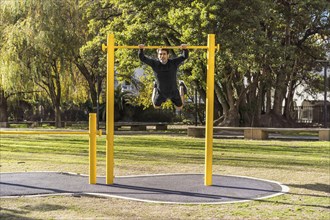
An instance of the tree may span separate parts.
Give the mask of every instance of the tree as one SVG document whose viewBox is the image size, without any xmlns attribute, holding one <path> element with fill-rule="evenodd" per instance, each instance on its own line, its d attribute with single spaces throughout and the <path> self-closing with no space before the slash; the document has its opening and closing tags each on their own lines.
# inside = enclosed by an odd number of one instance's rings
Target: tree
<svg viewBox="0 0 330 220">
<path fill-rule="evenodd" d="M 15 10 L 14 2 L 5 1 L 0 4 L 1 15 L 0 13 L 0 80 L 0 122 L 6 124 L 8 121 L 8 100 L 13 97 L 19 94 L 32 93 L 36 90 L 29 79 L 25 73 L 26 69 L 22 62 L 14 62 L 13 59 L 17 60 L 23 55 L 18 53 L 17 47 L 25 43 L 19 36 L 15 35 L 14 28 L 21 28 L 17 23 L 27 14 L 22 10 Z"/>
<path fill-rule="evenodd" d="M 266 116 L 271 120 L 271 113 L 276 115 L 286 123 L 290 121 L 289 114 L 293 105 L 292 98 L 296 87 L 301 81 L 312 69 L 312 56 L 307 52 L 310 48 L 314 55 L 321 53 L 323 47 L 314 40 L 316 36 L 326 36 L 329 24 L 326 1 L 205 1 L 201 0 L 176 2 L 170 1 L 125 1 L 112 0 L 107 2 L 109 7 L 117 12 L 111 16 L 106 25 L 99 29 L 103 33 L 110 31 L 116 35 L 116 43 L 122 45 L 136 45 L 142 42 L 148 45 L 177 45 L 183 42 L 193 45 L 206 45 L 207 33 L 215 33 L 217 41 L 221 43 L 222 49 L 217 55 L 215 94 L 215 113 L 219 113 L 217 117 L 222 116 L 215 122 L 221 122 L 221 125 L 236 126 L 240 125 L 253 126 L 260 125 L 262 114 L 267 113 Z M 205 86 L 206 72 L 205 53 L 201 51 L 194 51 L 191 55 L 189 61 L 182 69 L 185 74 L 183 78 L 197 87 L 201 96 L 205 98 Z M 141 64 L 136 59 L 136 51 L 118 50 L 116 54 L 116 70 L 122 79 L 129 80 L 134 73 L 134 69 Z M 285 113 L 282 115 L 282 105 L 285 101 Z M 142 98 L 137 99 L 145 103 Z M 175 51 L 171 52 L 175 57 Z"/>
<path fill-rule="evenodd" d="M 5 36 L 5 47 L 2 48 L 8 63 L 12 63 L 20 66 L 15 71 L 14 75 L 20 74 L 24 76 L 44 90 L 51 100 L 55 113 L 55 120 L 57 128 L 61 126 L 61 105 L 62 89 L 61 82 L 65 76 L 69 75 L 72 70 L 70 63 L 72 52 L 77 47 L 76 38 L 72 29 L 76 9 L 75 4 L 70 1 L 64 0 L 59 1 L 53 0 L 48 1 L 33 1 L 17 2 L 6 5 L 11 11 L 13 17 L 19 17 L 12 25 L 6 27 L 7 32 Z"/>
<path fill-rule="evenodd" d="M 80 29 L 76 33 L 76 37 L 79 43 L 79 46 L 73 54 L 73 62 L 87 81 L 94 111 L 96 109 L 98 98 L 102 92 L 102 84 L 106 77 L 106 54 L 101 49 L 102 43 L 106 43 L 107 32 L 109 27 L 107 25 L 122 15 L 122 14 L 115 6 L 112 1 L 106 0 L 93 1 L 87 0 L 81 0 L 79 3 L 79 14 L 80 20 L 78 20 L 79 24 L 75 27 Z"/>
<path fill-rule="evenodd" d="M 326 41 L 321 42 L 320 39 L 325 39 L 330 32 L 329 14 L 327 10 L 330 4 L 325 1 L 275 1 L 272 7 L 274 12 L 265 20 L 264 25 L 269 41 L 275 45 L 273 52 L 268 55 L 266 60 L 268 68 L 273 75 L 272 88 L 274 88 L 274 100 L 272 108 L 268 107 L 266 109 L 272 109 L 270 113 L 269 121 L 272 121 L 272 115 L 278 119 L 282 115 L 283 122 L 289 124 L 292 119 L 290 112 L 293 108 L 293 96 L 296 86 L 302 83 L 311 72 L 315 66 L 315 59 L 319 57 L 324 57 L 329 48 L 325 49 Z M 284 110 L 281 109 L 284 101 Z M 268 123 L 268 126 L 273 124 Z"/>
<path fill-rule="evenodd" d="M 216 34 L 217 43 L 221 43 L 221 50 L 216 55 L 215 112 L 216 124 L 230 126 L 293 126 L 291 118 L 293 106 L 293 95 L 298 84 L 306 83 L 312 88 L 318 79 L 312 72 L 317 66 L 314 60 L 324 58 L 329 50 L 329 3 L 324 0 L 312 1 L 308 0 L 298 1 L 279 0 L 275 1 L 242 1 L 234 0 L 228 1 L 202 0 L 182 1 L 176 2 L 165 0 L 148 1 L 144 0 L 84 0 L 72 2 L 68 0 L 28 1 L 12 3 L 12 11 L 6 9 L 5 14 L 12 13 L 8 18 L 3 16 L 6 28 L 0 32 L 3 42 L 1 50 L 7 60 L 14 61 L 11 75 L 25 75 L 39 82 L 39 86 L 49 93 L 54 105 L 60 107 L 63 87 L 60 83 L 67 82 L 66 76 L 79 70 L 86 80 L 93 106 L 96 106 L 97 92 L 101 92 L 106 70 L 106 54 L 101 51 L 101 44 L 105 43 L 107 32 L 115 33 L 117 45 L 137 45 L 142 42 L 148 45 L 178 45 L 185 42 L 191 45 L 206 45 L 207 34 L 212 33 Z M 190 53 L 190 59 L 180 68 L 181 78 L 198 89 L 200 96 L 205 99 L 206 76 L 207 68 L 205 51 L 195 50 Z M 134 82 L 135 69 L 141 66 L 135 50 L 116 50 L 116 75 L 118 80 Z M 140 96 L 135 99 L 137 105 L 150 105 L 152 71 L 146 71 Z M 175 56 L 179 51 L 173 50 L 170 55 Z M 11 89 L 7 86 L 4 90 L 5 93 Z M 151 56 L 154 51 L 147 51 Z M 48 80 L 52 78 L 53 86 Z M 23 37 L 17 33 L 25 33 Z M 273 124 L 276 120 L 280 124 Z"/>
</svg>

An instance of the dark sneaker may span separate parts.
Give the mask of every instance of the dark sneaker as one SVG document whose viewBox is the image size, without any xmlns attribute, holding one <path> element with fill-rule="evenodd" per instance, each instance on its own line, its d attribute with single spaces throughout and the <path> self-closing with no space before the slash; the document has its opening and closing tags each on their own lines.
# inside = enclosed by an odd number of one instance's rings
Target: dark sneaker
<svg viewBox="0 0 330 220">
<path fill-rule="evenodd" d="M 187 87 L 183 81 L 181 80 L 179 80 L 179 86 L 181 87 L 182 86 L 183 87 L 183 91 L 184 95 L 187 94 Z"/>
</svg>

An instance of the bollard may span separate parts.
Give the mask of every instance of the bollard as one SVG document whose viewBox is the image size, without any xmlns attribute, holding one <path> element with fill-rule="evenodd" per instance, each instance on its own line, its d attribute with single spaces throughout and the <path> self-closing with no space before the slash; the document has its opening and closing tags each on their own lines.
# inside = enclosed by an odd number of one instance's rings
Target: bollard
<svg viewBox="0 0 330 220">
<path fill-rule="evenodd" d="M 96 184 L 96 141 L 97 128 L 96 125 L 96 114 L 94 113 L 90 113 L 89 116 L 89 184 Z"/>
</svg>

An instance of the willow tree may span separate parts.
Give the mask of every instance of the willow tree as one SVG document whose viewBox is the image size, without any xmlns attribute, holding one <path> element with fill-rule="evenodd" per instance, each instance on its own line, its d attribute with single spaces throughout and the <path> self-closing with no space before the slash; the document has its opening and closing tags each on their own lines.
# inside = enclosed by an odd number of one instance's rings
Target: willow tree
<svg viewBox="0 0 330 220">
<path fill-rule="evenodd" d="M 75 15 L 75 3 L 67 0 L 34 1 L 20 1 L 10 2 L 2 7 L 7 8 L 15 19 L 13 23 L 9 25 L 5 28 L 4 41 L 2 52 L 7 63 L 14 63 L 21 67 L 14 69 L 16 75 L 19 74 L 23 75 L 34 83 L 46 93 L 51 101 L 55 112 L 55 123 L 57 127 L 61 127 L 61 105 L 62 89 L 61 82 L 65 76 L 69 75 L 71 69 L 69 64 L 72 52 L 76 47 L 75 38 L 72 31 L 74 22 L 72 22 Z"/>
<path fill-rule="evenodd" d="M 1 12 L 0 15 L 0 123 L 6 125 L 9 116 L 8 109 L 8 99 L 27 93 L 31 93 L 37 90 L 34 86 L 27 73 L 28 71 L 25 64 L 19 60 L 25 55 L 19 53 L 19 47 L 23 48 L 26 43 L 20 37 L 16 35 L 14 29 L 22 29 L 18 23 L 22 19 L 26 16 L 25 12 L 16 8 L 14 2 L 2 1 L 0 7 Z"/>
</svg>

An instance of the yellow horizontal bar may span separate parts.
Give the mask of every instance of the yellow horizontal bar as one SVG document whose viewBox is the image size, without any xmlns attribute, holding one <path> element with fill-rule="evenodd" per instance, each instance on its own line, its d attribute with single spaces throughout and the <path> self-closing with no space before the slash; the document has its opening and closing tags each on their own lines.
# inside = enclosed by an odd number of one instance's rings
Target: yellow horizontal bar
<svg viewBox="0 0 330 220">
<path fill-rule="evenodd" d="M 84 132 L 70 132 L 60 131 L 56 132 L 55 130 L 55 132 L 49 131 L 0 131 L 0 134 L 29 134 L 33 135 L 46 134 L 51 134 L 58 135 L 63 134 L 70 135 L 74 134 L 79 135 L 85 135 L 90 133 L 88 131 Z"/>
<path fill-rule="evenodd" d="M 181 46 L 144 46 L 144 49 L 156 49 L 160 48 L 173 49 L 181 49 Z M 114 46 L 115 49 L 139 49 L 139 46 Z M 208 49 L 208 46 L 188 46 L 185 48 L 190 49 Z"/>
</svg>

